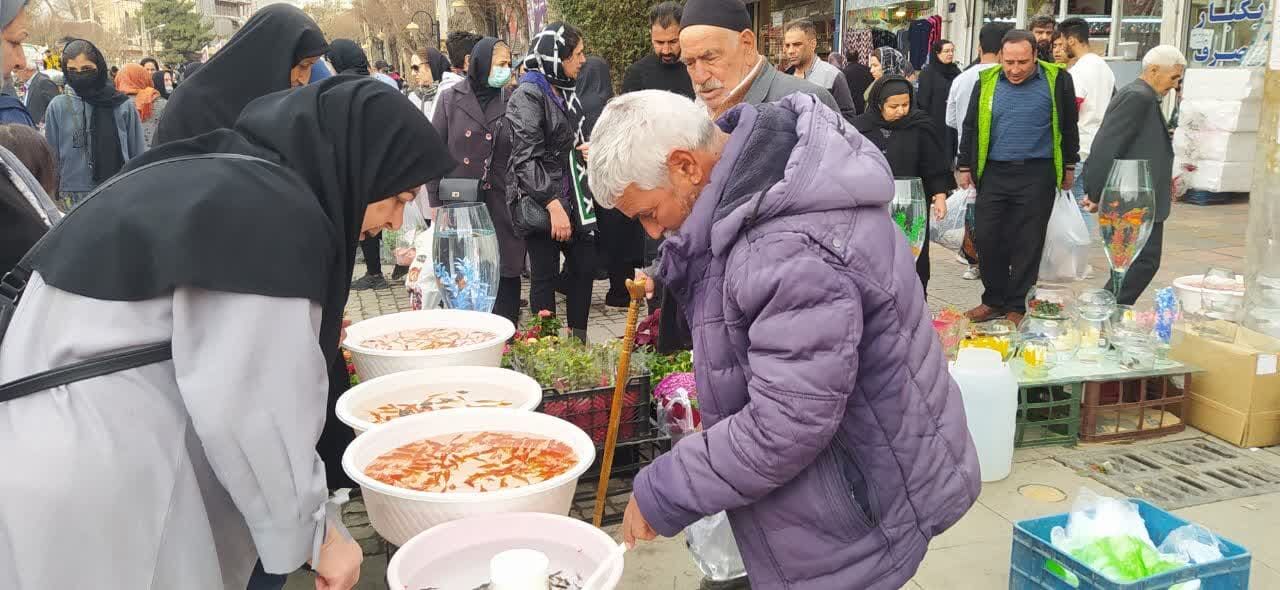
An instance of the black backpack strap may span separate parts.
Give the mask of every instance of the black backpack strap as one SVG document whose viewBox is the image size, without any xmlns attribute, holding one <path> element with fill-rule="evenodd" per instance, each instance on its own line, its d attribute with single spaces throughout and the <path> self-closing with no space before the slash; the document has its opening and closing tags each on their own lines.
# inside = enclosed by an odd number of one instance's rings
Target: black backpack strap
<svg viewBox="0 0 1280 590">
<path fill-rule="evenodd" d="M 0 386 L 0 403 L 12 400 L 60 386 L 101 376 L 166 361 L 172 359 L 172 347 L 170 341 L 106 354 L 35 374 Z"/>
</svg>

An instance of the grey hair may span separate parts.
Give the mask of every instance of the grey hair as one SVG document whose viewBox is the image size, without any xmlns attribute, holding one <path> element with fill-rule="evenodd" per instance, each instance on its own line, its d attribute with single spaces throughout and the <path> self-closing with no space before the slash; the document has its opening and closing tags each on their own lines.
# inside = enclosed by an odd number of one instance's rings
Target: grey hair
<svg viewBox="0 0 1280 590">
<path fill-rule="evenodd" d="M 1180 65 L 1183 66 L 1187 65 L 1186 59 L 1182 52 L 1172 45 L 1159 45 L 1149 50 L 1143 57 L 1142 64 L 1144 68 L 1153 66 L 1164 67 L 1168 67 Z"/>
<path fill-rule="evenodd" d="M 599 206 L 611 209 L 627 187 L 633 184 L 640 190 L 651 190 L 669 184 L 667 160 L 673 149 L 708 149 L 715 136 L 715 126 L 707 111 L 690 99 L 670 92 L 655 90 L 646 90 L 620 95 L 609 102 L 597 122 L 590 142 L 589 185 Z"/>
</svg>

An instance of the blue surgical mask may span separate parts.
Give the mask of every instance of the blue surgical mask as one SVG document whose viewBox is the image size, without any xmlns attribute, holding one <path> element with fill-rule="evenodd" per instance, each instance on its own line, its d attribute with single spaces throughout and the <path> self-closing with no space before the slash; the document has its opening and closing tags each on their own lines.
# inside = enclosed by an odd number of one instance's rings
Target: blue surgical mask
<svg viewBox="0 0 1280 590">
<path fill-rule="evenodd" d="M 512 71 L 510 67 L 493 67 L 488 80 L 488 85 L 492 88 L 502 88 L 508 83 L 511 77 Z"/>
</svg>

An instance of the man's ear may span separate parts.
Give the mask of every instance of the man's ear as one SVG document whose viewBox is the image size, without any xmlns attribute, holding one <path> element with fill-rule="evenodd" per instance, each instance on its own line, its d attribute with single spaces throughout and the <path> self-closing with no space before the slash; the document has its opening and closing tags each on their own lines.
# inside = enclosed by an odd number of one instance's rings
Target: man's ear
<svg viewBox="0 0 1280 590">
<path fill-rule="evenodd" d="M 668 172 L 673 176 L 694 185 L 701 183 L 703 179 L 703 172 L 691 150 L 678 148 L 671 151 L 667 159 Z"/>
</svg>

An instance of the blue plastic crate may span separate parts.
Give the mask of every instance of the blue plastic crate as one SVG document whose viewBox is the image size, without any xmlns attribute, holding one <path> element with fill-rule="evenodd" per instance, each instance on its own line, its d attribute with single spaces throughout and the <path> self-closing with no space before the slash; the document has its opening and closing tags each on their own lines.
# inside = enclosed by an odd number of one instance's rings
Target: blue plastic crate
<svg viewBox="0 0 1280 590">
<path fill-rule="evenodd" d="M 1066 527 L 1068 520 L 1067 513 L 1016 522 L 1014 530 L 1009 584 L 1010 590 L 1036 590 L 1041 589 L 1064 590 L 1164 590 L 1174 584 L 1199 579 L 1202 583 L 1201 590 L 1246 590 L 1249 586 L 1251 555 L 1245 548 L 1219 536 L 1224 559 L 1212 563 L 1189 566 L 1131 583 L 1113 582 L 1052 545 L 1049 532 L 1056 526 Z M 1174 530 L 1190 523 L 1143 500 L 1134 499 L 1152 540 L 1158 545 Z M 1046 568 L 1052 560 L 1078 578 L 1078 585 L 1069 584 Z"/>
</svg>

